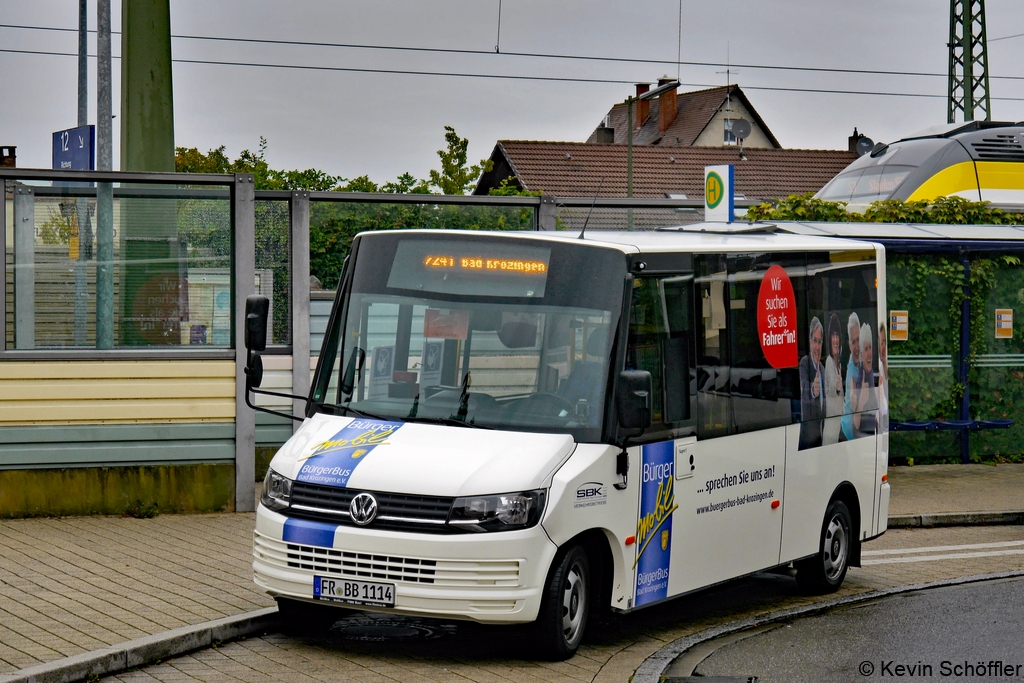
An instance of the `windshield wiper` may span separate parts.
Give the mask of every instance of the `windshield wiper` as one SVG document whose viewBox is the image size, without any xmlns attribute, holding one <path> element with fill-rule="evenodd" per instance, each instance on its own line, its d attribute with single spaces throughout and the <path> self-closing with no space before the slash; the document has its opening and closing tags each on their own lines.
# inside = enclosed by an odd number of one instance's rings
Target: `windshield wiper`
<svg viewBox="0 0 1024 683">
<path fill-rule="evenodd" d="M 461 420 L 454 417 L 419 417 L 411 416 L 403 419 L 407 421 L 422 423 L 436 424 L 452 426 L 471 427 L 479 429 L 492 430 L 496 428 L 478 424 L 471 420 L 467 421 Z"/>
<path fill-rule="evenodd" d="M 372 419 L 384 421 L 394 421 L 402 418 L 398 418 L 378 415 L 354 408 L 349 405 L 341 404 L 335 404 L 334 407 L 339 408 L 360 417 L 367 419 Z"/>
<path fill-rule="evenodd" d="M 463 380 L 461 394 L 459 400 L 459 407 L 457 413 L 452 418 L 465 423 L 468 412 L 469 392 L 469 388 L 471 385 L 471 373 L 467 370 Z"/>
</svg>

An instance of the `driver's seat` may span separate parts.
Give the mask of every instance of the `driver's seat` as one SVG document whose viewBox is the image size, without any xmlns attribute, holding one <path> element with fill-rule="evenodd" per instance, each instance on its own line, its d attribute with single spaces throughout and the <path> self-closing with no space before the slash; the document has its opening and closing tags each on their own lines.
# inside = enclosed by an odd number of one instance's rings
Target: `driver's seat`
<svg viewBox="0 0 1024 683">
<path fill-rule="evenodd" d="M 575 405 L 583 398 L 590 407 L 598 404 L 604 388 L 602 380 L 603 372 L 603 363 L 583 360 L 575 363 L 565 383 L 559 390 L 557 395 Z M 604 358 L 606 351 L 608 332 L 606 327 L 596 328 L 591 332 L 585 346 L 585 357 L 593 357 Z"/>
</svg>

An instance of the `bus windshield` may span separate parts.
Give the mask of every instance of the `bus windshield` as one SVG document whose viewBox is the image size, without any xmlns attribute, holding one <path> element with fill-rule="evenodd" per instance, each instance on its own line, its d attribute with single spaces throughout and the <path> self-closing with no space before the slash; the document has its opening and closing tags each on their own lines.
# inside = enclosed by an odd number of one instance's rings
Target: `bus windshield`
<svg viewBox="0 0 1024 683">
<path fill-rule="evenodd" d="M 354 269 L 323 350 L 313 398 L 322 410 L 338 413 L 496 429 L 571 433 L 577 441 L 600 441 L 604 422 L 611 353 L 622 305 L 625 259 L 621 252 L 587 246 L 507 237 L 499 239 L 454 233 L 379 233 L 362 235 L 354 245 Z"/>
</svg>

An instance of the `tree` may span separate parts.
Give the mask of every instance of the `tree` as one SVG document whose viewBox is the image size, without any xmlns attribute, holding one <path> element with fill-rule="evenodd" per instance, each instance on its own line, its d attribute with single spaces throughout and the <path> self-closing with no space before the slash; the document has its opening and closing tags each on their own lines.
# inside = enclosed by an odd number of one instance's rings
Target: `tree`
<svg viewBox="0 0 1024 683">
<path fill-rule="evenodd" d="M 484 159 L 478 164 L 467 166 L 468 139 L 459 137 L 454 128 L 450 126 L 445 126 L 445 139 L 447 143 L 447 149 L 436 151 L 441 160 L 441 171 L 431 170 L 429 176 L 429 183 L 431 187 L 436 187 L 447 195 L 463 195 L 484 172 L 489 171 L 492 167 L 492 162 L 488 159 Z"/>
<path fill-rule="evenodd" d="M 788 221 L 915 223 L 946 224 L 1024 224 L 1024 213 L 1008 213 L 985 202 L 978 202 L 955 196 L 939 197 L 932 200 L 907 201 L 890 199 L 873 202 L 863 213 L 847 213 L 846 202 L 835 202 L 818 199 L 809 193 L 802 195 L 793 195 L 773 203 L 765 202 L 749 208 L 746 216 L 749 221 Z"/>
<path fill-rule="evenodd" d="M 409 173 L 403 173 L 393 181 L 378 184 L 365 175 L 349 179 L 314 169 L 283 171 L 270 168 L 265 158 L 267 141 L 261 137 L 258 151 L 243 150 L 236 160 L 229 159 L 224 146 L 202 153 L 196 148 L 176 148 L 176 169 L 181 172 L 212 173 L 253 173 L 256 189 L 386 193 L 426 195 L 422 204 L 343 202 L 312 202 L 310 208 L 310 270 L 328 289 L 337 286 L 342 264 L 349 251 L 353 237 L 362 231 L 430 228 L 477 230 L 524 230 L 533 226 L 533 211 L 519 207 L 467 206 L 430 204 L 431 187 L 437 187 L 447 194 L 464 194 L 480 174 L 492 166 L 488 160 L 466 167 L 468 140 L 459 137 L 451 126 L 445 126 L 447 149 L 438 151 L 442 168 L 430 172 L 430 180 L 418 179 Z M 287 253 L 287 216 L 280 213 L 280 201 L 256 201 L 257 267 L 274 268 L 273 255 Z M 194 227 L 187 229 L 190 247 L 212 248 L 212 242 L 222 231 L 206 236 Z M 287 321 L 284 290 L 275 293 L 275 321 Z M 507 195 L 527 194 L 507 180 L 491 194 Z M 220 244 L 218 253 L 228 253 L 229 245 Z M 275 291 L 279 282 L 287 282 L 286 278 L 275 279 Z"/>
<path fill-rule="evenodd" d="M 243 150 L 237 159 L 230 161 L 225 153 L 226 147 L 222 145 L 203 154 L 196 148 L 176 147 L 176 171 L 186 173 L 250 173 L 254 175 L 254 184 L 256 190 L 291 190 L 328 191 L 337 189 L 348 180 L 340 176 L 333 176 L 317 169 L 294 170 L 286 171 L 271 169 L 265 158 L 265 154 L 268 146 L 267 140 L 261 136 L 258 152 L 254 153 L 247 149 Z"/>
</svg>

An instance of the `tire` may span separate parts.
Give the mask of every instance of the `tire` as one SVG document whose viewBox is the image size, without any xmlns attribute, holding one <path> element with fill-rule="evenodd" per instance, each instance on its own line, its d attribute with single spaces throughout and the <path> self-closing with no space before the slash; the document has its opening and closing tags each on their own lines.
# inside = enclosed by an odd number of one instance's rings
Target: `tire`
<svg viewBox="0 0 1024 683">
<path fill-rule="evenodd" d="M 594 587 L 588 557 L 581 545 L 573 545 L 556 560 L 544 590 L 540 609 L 537 619 L 532 626 L 532 640 L 538 655 L 548 660 L 559 661 L 572 657 L 576 652 L 582 640 L 590 611 Z"/>
<path fill-rule="evenodd" d="M 280 626 L 284 629 L 295 631 L 325 631 L 334 625 L 336 621 L 345 617 L 351 610 L 337 607 L 281 597 L 277 597 L 276 601 L 278 606 L 278 615 Z"/>
<path fill-rule="evenodd" d="M 817 595 L 836 592 L 841 586 L 846 576 L 852 551 L 856 538 L 853 531 L 851 515 L 846 505 L 840 500 L 831 502 L 826 511 L 820 537 L 819 552 L 814 556 L 800 561 L 795 564 L 797 572 L 796 577 L 798 586 L 804 593 Z"/>
</svg>

